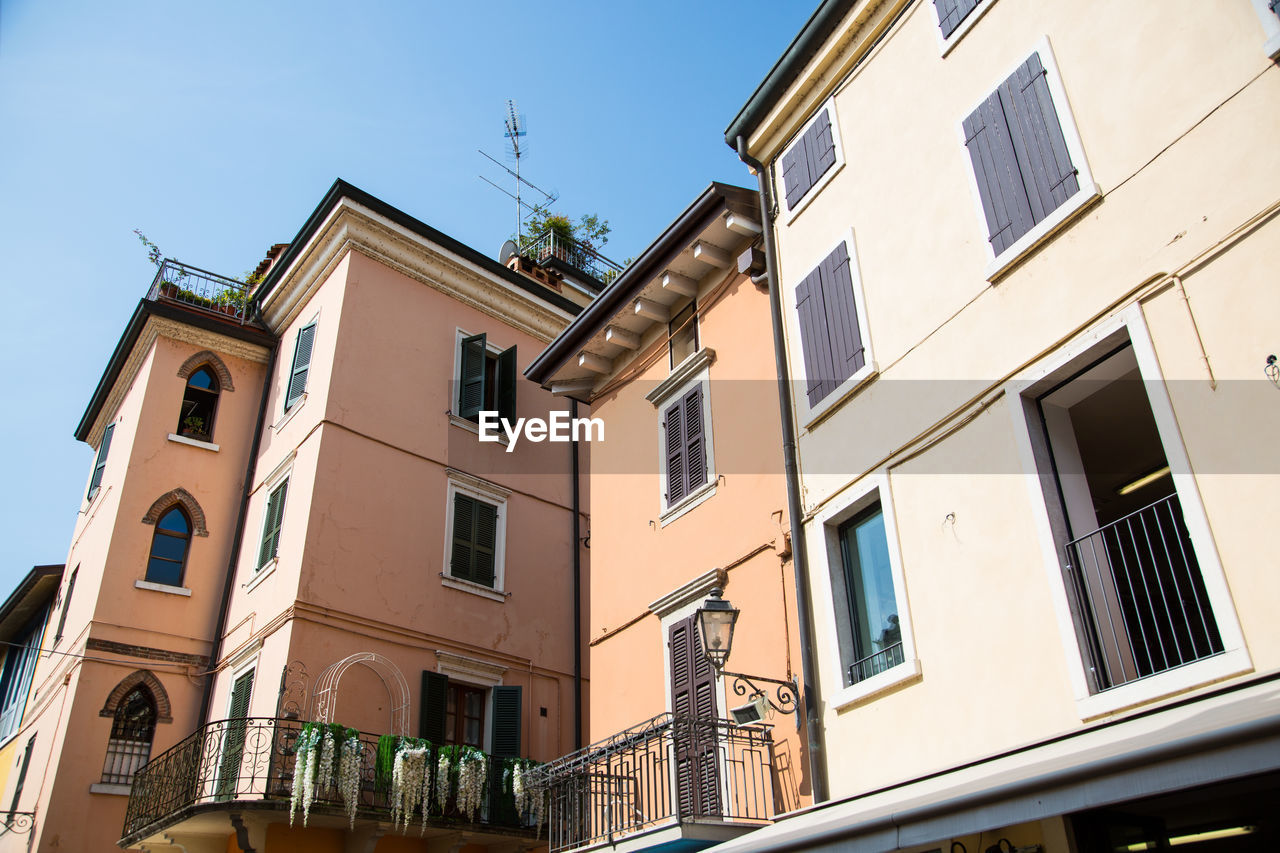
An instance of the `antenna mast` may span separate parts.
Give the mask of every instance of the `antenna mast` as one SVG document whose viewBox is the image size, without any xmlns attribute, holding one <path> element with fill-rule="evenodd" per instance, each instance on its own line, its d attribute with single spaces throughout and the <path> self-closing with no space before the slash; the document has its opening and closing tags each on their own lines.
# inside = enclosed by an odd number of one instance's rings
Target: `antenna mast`
<svg viewBox="0 0 1280 853">
<path fill-rule="evenodd" d="M 520 147 L 520 137 L 525 136 L 527 132 L 523 126 L 523 122 L 516 112 L 514 99 L 507 99 L 507 116 L 505 120 L 505 131 L 504 136 L 509 139 L 515 159 L 516 218 L 517 228 L 516 237 L 518 246 L 521 239 L 522 223 L 521 198 L 520 200 L 521 182 L 519 173 L 521 152 Z"/>
</svg>

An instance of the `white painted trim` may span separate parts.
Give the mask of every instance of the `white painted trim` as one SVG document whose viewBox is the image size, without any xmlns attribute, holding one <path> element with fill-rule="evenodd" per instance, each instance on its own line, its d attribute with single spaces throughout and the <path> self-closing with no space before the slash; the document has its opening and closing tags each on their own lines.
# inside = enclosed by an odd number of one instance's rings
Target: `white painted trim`
<svg viewBox="0 0 1280 853">
<path fill-rule="evenodd" d="M 785 179 L 783 173 L 782 158 L 813 124 L 824 109 L 828 111 L 832 133 L 835 157 L 835 162 L 808 190 L 793 209 L 787 209 L 782 215 L 782 224 L 789 227 L 795 218 L 799 216 L 822 190 L 844 168 L 846 160 L 843 149 L 834 94 L 815 110 L 813 114 L 792 137 L 777 158 L 777 181 L 780 186 L 774 187 L 781 206 L 786 207 Z"/>
<path fill-rule="evenodd" d="M 190 597 L 192 593 L 191 589 L 179 586 L 164 584 L 139 579 L 135 581 L 135 587 L 139 589 L 149 590 L 169 594 Z"/>
<path fill-rule="evenodd" d="M 507 509 L 510 490 L 455 469 L 446 469 L 447 482 L 443 561 L 440 572 L 443 586 L 487 596 L 496 596 L 495 600 L 505 600 L 505 550 Z M 496 507 L 496 521 L 494 559 L 494 586 L 491 588 L 452 576 L 450 570 L 453 539 L 452 535 L 455 497 L 458 493 Z"/>
<path fill-rule="evenodd" d="M 130 796 L 132 787 L 131 784 L 107 783 L 94 783 L 89 786 L 89 792 L 92 794 L 98 794 L 120 796 Z"/>
<path fill-rule="evenodd" d="M 454 679 L 478 686 L 492 687 L 503 685 L 503 675 L 508 671 L 508 667 L 486 661 L 441 650 L 436 650 L 437 672 Z"/>
<path fill-rule="evenodd" d="M 713 426 L 710 396 L 709 365 L 712 359 L 708 359 L 701 369 L 691 373 L 682 373 L 686 378 L 683 384 L 666 386 L 665 391 L 666 395 L 658 405 L 658 414 L 656 435 L 658 443 L 660 525 L 665 526 L 715 494 L 717 486 L 717 475 L 714 457 Z M 702 401 L 704 438 L 707 472 L 706 482 L 692 491 L 675 504 L 667 505 L 667 472 L 665 426 L 665 412 L 698 383 L 703 385 Z M 685 360 L 690 362 L 697 353 Z"/>
<path fill-rule="evenodd" d="M 1254 670 L 1208 521 L 1140 305 L 1135 304 L 1097 324 L 1036 364 L 1025 375 L 1004 385 L 1009 399 L 1021 403 L 1010 407 L 1016 444 L 1023 467 L 1046 578 L 1061 641 L 1067 657 L 1067 670 L 1079 718 L 1087 720 L 1184 692 L 1208 683 Z M 1123 329 L 1129 337 L 1167 461 L 1174 472 L 1173 480 L 1225 652 L 1091 695 L 1085 670 L 1087 657 L 1079 642 L 1067 598 L 1059 543 L 1055 540 L 1042 478 L 1052 479 L 1052 472 L 1042 473 L 1037 464 L 1031 435 L 1033 413 L 1028 409 L 1037 387 L 1044 387 L 1051 376 Z"/>
<path fill-rule="evenodd" d="M 448 414 L 450 424 L 455 427 L 458 427 L 479 436 L 479 427 L 478 423 L 461 417 L 451 411 Z M 497 442 L 505 446 L 509 444 L 509 439 L 505 430 L 499 429 L 497 433 Z"/>
<path fill-rule="evenodd" d="M 1039 246 L 1102 195 L 1100 186 L 1094 181 L 1049 39 L 1045 34 L 1023 58 L 1004 71 L 955 121 L 956 132 L 966 165 L 966 173 L 979 229 L 991 257 L 984 270 L 984 277 L 991 282 Z M 1077 171 L 1078 191 L 1029 231 L 997 256 L 991 246 L 981 194 L 966 145 L 963 123 L 983 102 L 1029 58 L 1031 54 L 1038 54 L 1046 73 L 1046 82 L 1071 160 Z"/>
<path fill-rule="evenodd" d="M 701 347 L 687 357 L 671 371 L 670 375 L 645 396 L 645 399 L 658 408 L 672 397 L 677 390 L 683 390 L 682 386 L 686 385 L 694 375 L 705 370 L 715 361 L 715 351 L 708 347 Z"/>
<path fill-rule="evenodd" d="M 271 431 L 280 432 L 297 414 L 304 406 L 309 396 L 309 392 L 304 390 L 303 393 L 289 410 L 283 413 L 279 419 L 275 423 L 270 426 Z"/>
<path fill-rule="evenodd" d="M 678 609 L 686 605 L 690 602 L 704 599 L 709 594 L 711 589 L 718 586 L 723 590 L 727 583 L 727 571 L 722 568 L 714 568 L 697 577 L 650 603 L 647 608 L 662 620 Z"/>
<path fill-rule="evenodd" d="M 215 452 L 219 451 L 220 447 L 218 444 L 198 440 L 176 434 L 169 434 L 167 437 L 169 441 Z"/>
<path fill-rule="evenodd" d="M 784 313 L 787 337 L 795 344 L 787 348 L 791 368 L 793 401 L 798 422 L 806 429 L 810 429 L 880 373 L 874 356 L 863 282 L 861 277 L 853 229 L 849 228 L 838 240 L 829 245 L 810 263 L 801 268 L 811 272 L 841 244 L 846 246 L 860 334 L 864 351 L 864 365 L 829 393 L 814 406 L 810 407 L 806 390 L 807 378 L 803 341 L 796 303 L 796 289 L 808 274 L 795 276 L 784 288 L 786 299 Z"/>
<path fill-rule="evenodd" d="M 251 591 L 261 584 L 264 579 L 274 574 L 275 569 L 278 564 L 278 557 L 274 557 L 264 566 L 255 570 L 253 577 L 245 583 L 241 584 L 241 588 L 247 592 Z"/>
<path fill-rule="evenodd" d="M 805 528 L 810 544 L 810 581 L 815 601 L 830 602 L 814 616 L 824 621 L 826 628 L 833 640 L 818 651 L 820 677 L 828 703 L 838 711 L 878 694 L 902 682 L 918 677 L 922 671 L 916 648 L 889 475 L 884 469 L 847 486 L 833 497 Z M 842 660 L 838 639 L 840 632 L 835 608 L 843 605 L 843 598 L 834 594 L 832 572 L 843 571 L 838 529 L 843 523 L 876 503 L 880 506 L 884 521 L 887 547 L 903 646 L 903 663 L 856 684 L 845 685 L 845 673 L 852 661 Z"/>
<path fill-rule="evenodd" d="M 949 37 L 943 37 L 941 29 L 941 22 L 938 17 L 936 3 L 931 3 L 934 7 L 935 33 L 939 43 L 941 56 L 946 57 L 960 40 L 994 4 L 997 0 L 981 0 L 977 7 L 959 24 Z"/>
</svg>

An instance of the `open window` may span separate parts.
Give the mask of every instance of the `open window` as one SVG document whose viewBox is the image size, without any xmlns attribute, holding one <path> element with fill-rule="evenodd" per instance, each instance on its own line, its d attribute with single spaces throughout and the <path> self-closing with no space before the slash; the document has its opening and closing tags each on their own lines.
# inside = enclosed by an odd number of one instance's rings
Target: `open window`
<svg viewBox="0 0 1280 853">
<path fill-rule="evenodd" d="M 1028 395 L 1042 444 L 1039 463 L 1061 560 L 1068 601 L 1091 692 L 1101 692 L 1223 653 L 1224 640 L 1201 566 L 1202 559 L 1189 529 L 1166 450 L 1132 343 L 1123 333 L 1064 368 Z"/>
<path fill-rule="evenodd" d="M 514 422 L 516 415 L 516 346 L 499 352 L 488 348 L 487 337 L 484 333 L 462 338 L 460 345 L 458 388 L 456 397 L 457 413 L 462 418 L 478 422 L 481 411 L 496 411 L 499 418 Z"/>
<path fill-rule="evenodd" d="M 178 431 L 181 436 L 203 441 L 210 441 L 212 434 L 214 419 L 221 388 L 215 373 L 209 365 L 203 365 L 192 373 L 188 379 L 180 412 Z"/>
</svg>

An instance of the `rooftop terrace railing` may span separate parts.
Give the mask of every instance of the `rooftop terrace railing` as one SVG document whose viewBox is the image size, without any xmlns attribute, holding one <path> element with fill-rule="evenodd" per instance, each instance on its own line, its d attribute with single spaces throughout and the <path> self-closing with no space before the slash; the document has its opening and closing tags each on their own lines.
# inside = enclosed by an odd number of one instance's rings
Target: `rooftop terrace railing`
<svg viewBox="0 0 1280 853">
<path fill-rule="evenodd" d="M 150 301 L 171 301 L 225 316 L 242 324 L 246 322 L 247 287 L 244 283 L 170 259 L 165 259 L 157 272 L 147 296 Z"/>
<path fill-rule="evenodd" d="M 548 230 L 532 242 L 523 253 L 539 264 L 554 258 L 585 273 L 600 282 L 607 284 L 623 270 L 622 266 L 604 256 L 591 247 L 585 244 L 552 230 Z"/>
</svg>

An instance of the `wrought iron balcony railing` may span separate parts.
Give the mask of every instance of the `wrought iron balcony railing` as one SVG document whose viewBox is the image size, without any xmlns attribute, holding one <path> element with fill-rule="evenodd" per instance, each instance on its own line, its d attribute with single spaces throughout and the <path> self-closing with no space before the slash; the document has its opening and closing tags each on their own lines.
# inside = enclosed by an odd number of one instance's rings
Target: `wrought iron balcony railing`
<svg viewBox="0 0 1280 853">
<path fill-rule="evenodd" d="M 165 259 L 157 273 L 146 298 L 153 301 L 165 300 L 175 302 L 225 316 L 242 324 L 246 322 L 247 286 L 243 283 L 173 260 Z"/>
<path fill-rule="evenodd" d="M 296 743 L 304 723 L 298 720 L 271 718 L 240 718 L 211 722 L 143 766 L 134 776 L 122 834 L 122 845 L 133 844 L 200 811 L 232 806 L 240 801 L 269 801 L 287 813 L 292 795 Z M 509 783 L 503 777 L 504 759 L 488 757 L 488 769 L 479 824 L 534 835 L 537 829 L 528 814 L 518 814 Z M 377 735 L 360 733 L 364 745 L 358 818 L 389 822 L 391 818 L 391 792 L 387 781 L 376 776 Z M 337 779 L 331 785 L 316 790 L 311 814 L 346 814 Z M 443 812 L 432 804 L 431 819 L 437 822 L 471 824 L 474 820 L 457 812 L 452 796 Z M 439 755 L 433 756 L 430 772 L 433 779 Z"/>
<path fill-rule="evenodd" d="M 579 848 L 691 820 L 708 819 L 740 823 L 767 823 L 773 818 L 773 743 L 769 726 L 740 726 L 729 720 L 687 718 L 664 713 L 641 724 L 541 767 L 536 772 L 549 791 L 548 838 L 550 853 Z"/>
<path fill-rule="evenodd" d="M 1078 612 L 1083 614 L 1087 656 L 1097 690 L 1105 690 L 1222 652 L 1224 648 L 1177 495 L 1171 495 L 1066 544 L 1067 572 Z"/>
<path fill-rule="evenodd" d="M 540 264 L 554 258 L 585 273 L 603 284 L 607 284 L 621 272 L 623 267 L 602 255 L 589 246 L 549 229 L 529 245 L 524 254 Z"/>
</svg>

